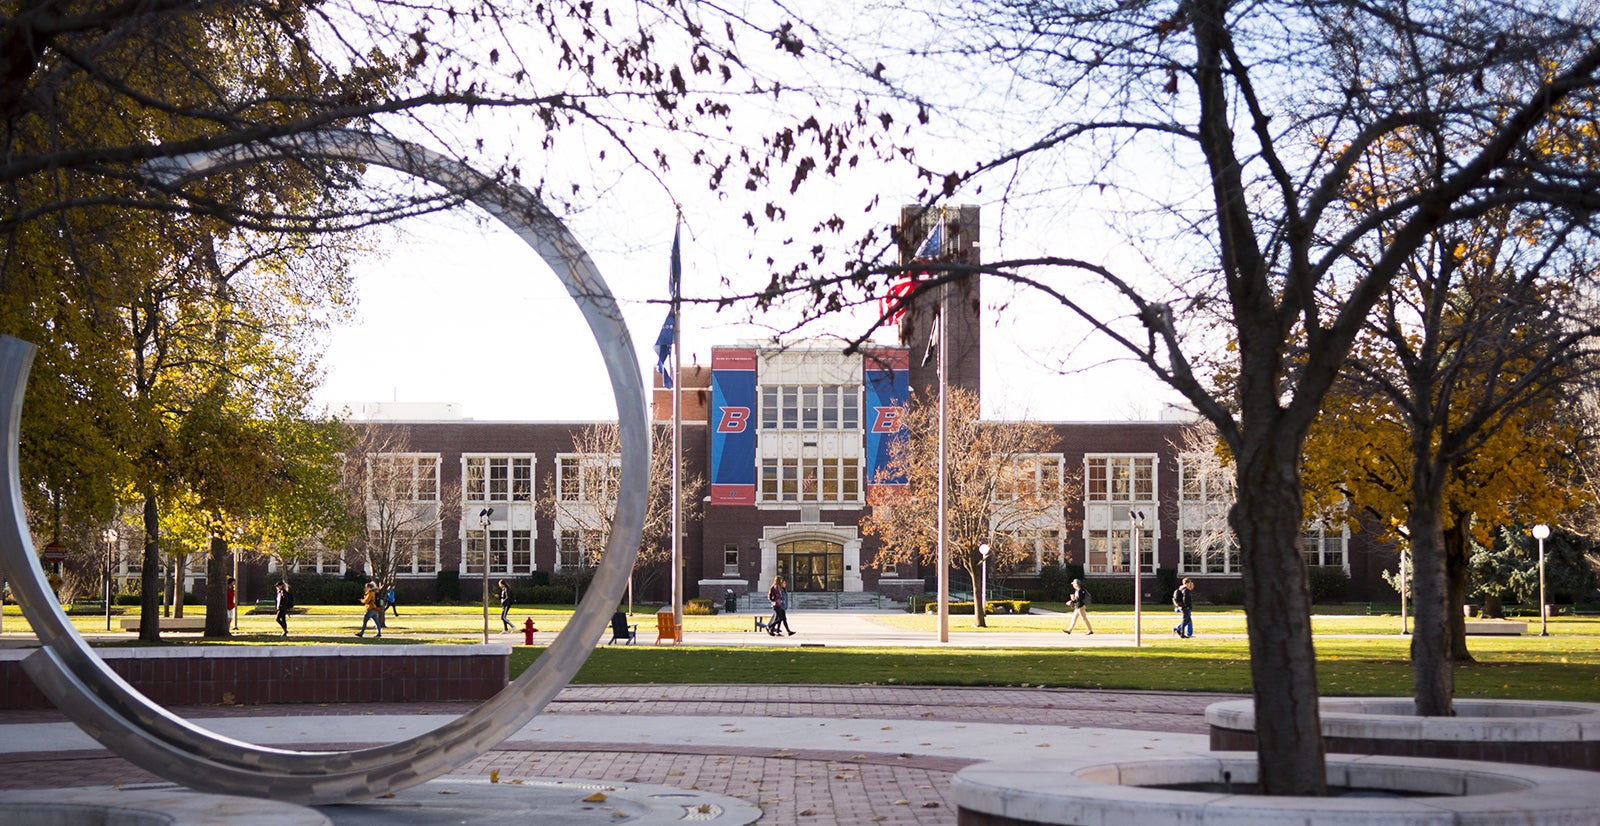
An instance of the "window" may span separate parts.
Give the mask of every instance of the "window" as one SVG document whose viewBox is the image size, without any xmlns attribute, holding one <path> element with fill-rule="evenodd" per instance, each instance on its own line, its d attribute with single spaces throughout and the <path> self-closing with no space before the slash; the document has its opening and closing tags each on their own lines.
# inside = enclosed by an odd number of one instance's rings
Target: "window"
<svg viewBox="0 0 1600 826">
<path fill-rule="evenodd" d="M 1301 550 L 1307 564 L 1314 567 L 1334 567 L 1345 568 L 1347 561 L 1346 545 L 1347 541 L 1347 530 L 1342 527 L 1330 529 L 1326 528 L 1320 523 L 1314 523 L 1307 527 L 1301 538 Z"/>
<path fill-rule="evenodd" d="M 1090 573 L 1117 574 L 1131 574 L 1132 532 L 1126 529 L 1090 530 L 1086 538 L 1087 563 L 1086 570 Z M 1139 534 L 1139 545 L 1141 567 L 1144 574 L 1155 574 L 1153 535 L 1149 532 L 1141 530 Z"/>
<path fill-rule="evenodd" d="M 1086 498 L 1090 501 L 1126 502 L 1153 502 L 1155 486 L 1155 457 L 1151 455 L 1135 455 L 1129 456 L 1100 455 L 1085 457 Z"/>
<path fill-rule="evenodd" d="M 557 461 L 557 488 L 560 501 L 568 502 L 610 503 L 616 500 L 620 486 L 620 456 L 613 454 L 562 454 Z"/>
<path fill-rule="evenodd" d="M 1062 479 L 1061 456 L 1040 454 L 1017 457 L 1008 468 L 1003 469 L 1003 474 L 997 485 L 996 501 L 1013 501 L 1031 499 L 1042 494 L 1047 497 L 1060 493 Z"/>
<path fill-rule="evenodd" d="M 1029 561 L 1019 563 L 1019 567 L 1036 573 L 1045 565 L 1063 564 L 1064 560 L 1062 537 L 1059 530 L 1053 529 L 1031 528 L 1011 531 L 997 531 L 997 538 L 1004 536 L 1006 540 L 1024 553 Z"/>
<path fill-rule="evenodd" d="M 738 546 L 735 544 L 724 544 L 724 556 L 723 571 L 725 576 L 736 576 L 739 572 Z"/>
<path fill-rule="evenodd" d="M 467 501 L 479 502 L 486 501 L 532 501 L 532 457 L 519 457 L 471 456 L 465 458 L 465 497 Z"/>
<path fill-rule="evenodd" d="M 604 535 L 599 531 L 584 529 L 563 529 L 558 536 L 558 550 L 559 568 L 573 568 L 590 567 L 598 560 L 604 548 Z"/>
<path fill-rule="evenodd" d="M 860 428 L 859 402 L 859 388 L 853 385 L 766 385 L 761 388 L 761 427 L 765 430 L 855 430 Z"/>
<path fill-rule="evenodd" d="M 1204 502 L 1231 503 L 1234 497 L 1234 477 L 1214 454 L 1188 453 L 1178 456 L 1180 500 L 1186 502 Z"/>
<path fill-rule="evenodd" d="M 368 475 L 369 495 L 374 500 L 397 502 L 403 501 L 424 502 L 436 501 L 438 492 L 438 459 L 437 455 L 375 454 L 368 457 Z"/>
<path fill-rule="evenodd" d="M 855 503 L 860 501 L 860 460 L 855 457 L 825 457 L 810 456 L 801 458 L 762 458 L 760 481 L 760 500 L 764 502 L 826 502 Z"/>
<path fill-rule="evenodd" d="M 1240 552 L 1229 531 L 1183 528 L 1180 532 L 1180 573 L 1208 575 L 1237 575 L 1241 573 Z"/>
<path fill-rule="evenodd" d="M 487 552 L 490 575 L 520 575 L 532 572 L 531 531 L 490 530 L 487 537 Z M 486 547 L 484 531 L 470 529 L 466 532 L 463 559 L 463 573 L 482 575 Z"/>
</svg>

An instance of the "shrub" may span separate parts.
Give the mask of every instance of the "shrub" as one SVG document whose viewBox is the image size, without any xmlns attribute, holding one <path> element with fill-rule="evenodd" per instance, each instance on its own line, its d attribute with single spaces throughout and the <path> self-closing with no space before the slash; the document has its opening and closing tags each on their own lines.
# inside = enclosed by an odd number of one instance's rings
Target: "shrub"
<svg viewBox="0 0 1600 826">
<path fill-rule="evenodd" d="M 1133 603 L 1134 588 L 1131 581 L 1102 580 L 1084 580 L 1084 588 L 1090 591 L 1092 604 L 1106 604 L 1129 605 Z"/>
<path fill-rule="evenodd" d="M 1211 603 L 1217 605 L 1244 605 L 1244 586 L 1240 583 L 1212 595 L 1210 599 Z"/>
<path fill-rule="evenodd" d="M 689 599 L 685 602 L 683 610 L 685 615 L 714 615 L 718 613 L 714 599 L 703 597 L 695 597 Z"/>
<path fill-rule="evenodd" d="M 565 585 L 535 585 L 513 593 L 513 599 L 520 604 L 561 605 L 571 605 L 574 601 L 573 590 Z"/>
<path fill-rule="evenodd" d="M 441 601 L 450 602 L 459 602 L 461 598 L 460 575 L 458 570 L 440 570 L 436 577 L 436 585 L 438 597 Z"/>
<path fill-rule="evenodd" d="M 1313 603 L 1326 603 L 1342 601 L 1346 596 L 1350 582 L 1349 576 L 1341 566 L 1313 566 L 1308 569 L 1310 593 Z"/>
<path fill-rule="evenodd" d="M 296 605 L 342 605 L 359 604 L 363 595 L 365 578 L 335 577 L 337 576 L 306 573 L 293 573 L 287 577 Z"/>
<path fill-rule="evenodd" d="M 1179 582 L 1177 570 L 1173 568 L 1158 568 L 1156 575 L 1156 595 L 1158 599 L 1168 599 L 1177 589 Z"/>
<path fill-rule="evenodd" d="M 1029 613 L 1031 609 L 1031 603 L 1025 600 L 993 600 L 986 603 L 987 609 L 986 613 L 990 615 L 1014 613 Z M 952 601 L 949 605 L 949 614 L 954 615 L 971 615 L 975 613 L 975 603 L 971 601 Z M 923 609 L 923 613 L 937 613 L 937 600 L 927 600 Z"/>
</svg>

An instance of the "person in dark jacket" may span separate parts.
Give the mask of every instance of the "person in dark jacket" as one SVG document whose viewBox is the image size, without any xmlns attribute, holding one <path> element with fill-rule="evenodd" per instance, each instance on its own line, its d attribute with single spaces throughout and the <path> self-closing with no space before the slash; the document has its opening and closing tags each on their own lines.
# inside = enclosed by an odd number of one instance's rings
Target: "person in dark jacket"
<svg viewBox="0 0 1600 826">
<path fill-rule="evenodd" d="M 786 583 L 782 576 L 776 576 L 773 581 L 768 592 L 768 597 L 773 609 L 773 615 L 768 624 L 768 634 L 775 636 L 780 636 L 780 626 L 790 635 L 796 634 L 787 622 L 786 605 L 787 596 Z"/>
<path fill-rule="evenodd" d="M 499 601 L 502 608 L 501 618 L 504 632 L 509 632 L 513 630 L 513 626 L 508 617 L 509 612 L 513 604 L 511 591 L 506 581 L 502 579 L 498 581 L 499 593 Z"/>
<path fill-rule="evenodd" d="M 275 619 L 282 629 L 282 636 L 287 637 L 287 626 L 286 619 L 293 607 L 293 601 L 289 586 L 286 581 L 280 581 L 276 586 L 275 609 Z"/>
<path fill-rule="evenodd" d="M 1173 629 L 1176 636 L 1180 638 L 1189 638 L 1193 636 L 1191 593 L 1194 587 L 1193 579 L 1185 577 L 1179 587 L 1174 591 L 1173 602 L 1176 611 L 1182 615 L 1179 624 Z"/>
<path fill-rule="evenodd" d="M 1092 625 L 1088 619 L 1086 611 L 1087 606 L 1093 601 L 1088 589 L 1084 588 L 1081 579 L 1072 580 L 1073 593 L 1066 604 L 1074 608 L 1070 626 L 1063 633 L 1071 634 L 1078 621 L 1082 619 L 1086 627 L 1088 636 L 1093 634 Z"/>
</svg>

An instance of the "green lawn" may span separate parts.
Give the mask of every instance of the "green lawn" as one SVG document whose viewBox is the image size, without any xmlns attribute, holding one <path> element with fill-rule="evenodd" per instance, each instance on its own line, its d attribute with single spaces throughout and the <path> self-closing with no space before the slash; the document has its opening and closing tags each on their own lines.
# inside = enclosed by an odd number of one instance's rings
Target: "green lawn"
<svg viewBox="0 0 1600 826">
<path fill-rule="evenodd" d="M 764 683 L 1025 686 L 1248 692 L 1251 684 L 1242 612 L 1210 607 L 1195 613 L 1196 638 L 1179 642 L 1168 635 L 1173 615 L 1153 609 L 1144 613 L 1145 647 L 1038 649 L 819 648 L 599 646 L 576 678 L 575 683 Z M 1600 617 L 1558 617 L 1549 621 L 1550 637 L 1471 637 L 1468 645 L 1479 663 L 1456 669 L 1457 696 L 1600 701 Z M 1399 635 L 1399 617 L 1320 613 L 1313 620 L 1322 690 L 1327 695 L 1410 695 L 1409 637 Z M 400 618 L 390 616 L 384 643 L 481 641 L 482 606 L 451 606 L 402 606 Z M 291 643 L 378 644 L 373 639 L 354 640 L 363 613 L 359 606 L 312 606 L 290 618 Z M 570 620 L 570 607 L 515 607 L 516 624 L 532 615 L 540 631 L 535 643 L 547 643 Z M 1025 631 L 1059 635 L 1065 616 L 990 616 L 990 631 Z M 282 641 L 270 614 L 244 614 L 239 634 L 222 645 Z M 685 617 L 686 631 L 739 631 L 748 628 L 750 614 Z M 1097 631 L 1126 634 L 1132 631 L 1132 610 L 1122 606 L 1101 606 L 1091 615 Z M 936 633 L 936 616 L 880 616 L 895 627 Z M 513 648 L 512 672 L 520 675 L 544 649 L 539 645 Z M 6 606 L 2 629 L 15 633 L 28 627 L 15 606 Z M 81 631 L 104 633 L 103 617 L 74 615 L 73 622 Z M 653 611 L 642 610 L 631 617 L 643 633 L 653 627 Z M 193 634 L 168 634 L 172 644 L 209 644 Z M 971 616 L 951 618 L 952 631 L 974 631 Z M 203 606 L 186 606 L 185 616 L 204 616 Z M 491 605 L 490 631 L 499 628 L 498 609 Z"/>
</svg>

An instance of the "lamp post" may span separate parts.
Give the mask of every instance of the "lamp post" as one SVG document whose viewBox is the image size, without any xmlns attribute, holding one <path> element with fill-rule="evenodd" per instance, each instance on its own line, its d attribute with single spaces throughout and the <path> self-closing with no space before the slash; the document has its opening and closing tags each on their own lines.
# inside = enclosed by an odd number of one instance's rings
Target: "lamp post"
<svg viewBox="0 0 1600 826">
<path fill-rule="evenodd" d="M 1132 561 L 1134 572 L 1134 635 L 1136 648 L 1142 645 L 1141 609 L 1142 605 L 1142 565 L 1141 532 L 1145 518 L 1144 512 L 1136 510 L 1129 513 L 1131 528 L 1132 550 Z"/>
<path fill-rule="evenodd" d="M 981 602 L 983 611 L 986 615 L 987 603 L 987 557 L 990 551 L 990 547 L 988 543 L 983 543 L 978 546 L 978 551 L 980 555 L 980 592 L 978 598 Z"/>
<path fill-rule="evenodd" d="M 1532 528 L 1532 534 L 1538 543 L 1539 591 L 1539 607 L 1541 622 L 1540 636 L 1548 636 L 1547 627 L 1547 616 L 1545 592 L 1545 553 L 1544 546 L 1545 540 L 1550 534 L 1550 529 L 1547 524 L 1539 523 Z"/>
<path fill-rule="evenodd" d="M 483 508 L 479 514 L 479 521 L 482 531 L 480 546 L 482 553 L 482 587 L 483 609 L 483 640 L 486 645 L 489 640 L 489 612 L 488 605 L 489 583 L 489 528 L 494 508 Z"/>
<path fill-rule="evenodd" d="M 1400 553 L 1399 577 L 1400 585 L 1400 603 L 1401 635 L 1407 634 L 1407 596 L 1408 590 L 1407 579 L 1408 559 L 1407 552 L 1403 547 Z"/>
<path fill-rule="evenodd" d="M 117 537 L 115 530 L 107 529 L 104 533 L 104 538 L 106 542 L 106 561 L 103 587 L 106 628 L 107 632 L 111 630 L 111 583 L 112 557 Z"/>
</svg>

